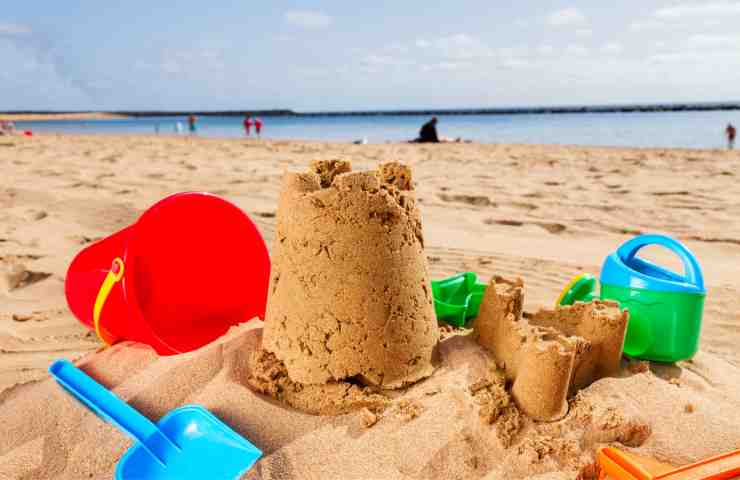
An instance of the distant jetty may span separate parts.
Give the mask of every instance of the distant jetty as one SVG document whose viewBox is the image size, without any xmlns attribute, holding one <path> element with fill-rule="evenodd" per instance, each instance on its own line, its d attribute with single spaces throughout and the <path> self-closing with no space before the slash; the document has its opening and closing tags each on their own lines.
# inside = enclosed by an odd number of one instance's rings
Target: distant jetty
<svg viewBox="0 0 740 480">
<path fill-rule="evenodd" d="M 725 111 L 740 110 L 740 102 L 723 102 L 721 103 L 675 103 L 653 104 L 572 106 L 522 107 L 488 108 L 441 109 L 341 111 L 298 112 L 288 109 L 253 110 L 161 111 L 126 110 L 102 112 L 94 112 L 95 118 L 148 117 L 182 117 L 192 114 L 199 116 L 240 117 L 247 115 L 267 117 L 337 117 L 360 116 L 415 116 L 444 115 L 516 115 L 539 114 L 574 114 L 619 113 L 679 112 L 704 111 Z M 91 112 L 73 111 L 0 111 L 0 116 L 12 116 L 36 117 L 40 119 L 51 119 L 55 117 L 62 119 L 78 116 L 93 115 Z"/>
</svg>

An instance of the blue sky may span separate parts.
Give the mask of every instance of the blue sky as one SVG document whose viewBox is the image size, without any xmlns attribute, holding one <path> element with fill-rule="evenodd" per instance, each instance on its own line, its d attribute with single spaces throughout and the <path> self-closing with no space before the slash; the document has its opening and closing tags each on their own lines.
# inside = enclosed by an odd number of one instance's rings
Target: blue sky
<svg viewBox="0 0 740 480">
<path fill-rule="evenodd" d="M 132 0 L 116 2 L 68 1 L 4 2 L 0 12 L 0 109 L 233 109 L 292 108 L 298 110 L 324 110 L 624 103 L 628 102 L 740 100 L 740 1 L 621 0 L 617 2 L 535 0 L 515 2 L 476 0 L 454 2 L 404 1 L 345 2 L 341 1 L 305 2 L 232 0 L 161 2 Z"/>
</svg>

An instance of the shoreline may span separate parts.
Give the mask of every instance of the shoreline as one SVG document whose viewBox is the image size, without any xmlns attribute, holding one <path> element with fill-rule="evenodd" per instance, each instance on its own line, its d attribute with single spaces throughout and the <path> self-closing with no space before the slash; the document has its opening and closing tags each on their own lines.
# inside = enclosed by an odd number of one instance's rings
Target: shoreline
<svg viewBox="0 0 740 480">
<path fill-rule="evenodd" d="M 714 102 L 712 103 L 669 103 L 605 105 L 556 106 L 461 108 L 443 108 L 379 110 L 317 111 L 296 111 L 291 109 L 221 110 L 121 110 L 84 112 L 48 111 L 14 111 L 0 112 L 0 120 L 27 121 L 54 120 L 73 120 L 154 117 L 178 117 L 192 114 L 203 117 L 215 116 L 222 117 L 242 117 L 247 115 L 267 117 L 345 117 L 368 116 L 417 116 L 440 115 L 458 116 L 477 115 L 520 115 L 638 113 L 696 112 L 719 111 L 740 111 L 740 102 Z"/>
<path fill-rule="evenodd" d="M 368 142 L 367 144 L 354 144 L 353 141 L 327 140 L 304 138 L 249 137 L 190 135 L 186 133 L 178 134 L 169 132 L 157 134 L 139 133 L 140 132 L 124 133 L 88 132 L 82 133 L 60 132 L 43 132 L 34 132 L 34 137 L 81 138 L 108 138 L 112 140 L 119 139 L 144 138 L 149 139 L 176 139 L 218 142 L 247 142 L 255 144 L 275 145 L 298 144 L 320 145 L 329 147 L 352 146 L 360 148 L 365 147 L 399 147 L 416 145 L 426 148 L 445 148 L 466 145 L 470 145 L 482 147 L 515 148 L 567 149 L 582 150 L 605 150 L 618 151 L 631 150 L 649 153 L 671 152 L 682 153 L 705 153 L 733 155 L 740 150 L 728 150 L 724 147 L 706 148 L 641 146 L 541 143 L 481 142 L 477 141 L 463 142 L 446 142 L 435 144 L 422 144 L 403 141 Z M 23 138 L 22 135 L 0 137 L 5 140 L 16 138 Z"/>
</svg>

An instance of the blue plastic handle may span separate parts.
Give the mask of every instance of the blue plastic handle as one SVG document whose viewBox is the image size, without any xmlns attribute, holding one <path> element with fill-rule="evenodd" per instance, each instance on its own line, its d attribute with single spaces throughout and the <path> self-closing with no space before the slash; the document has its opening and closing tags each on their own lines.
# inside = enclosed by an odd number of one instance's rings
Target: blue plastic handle
<svg viewBox="0 0 740 480">
<path fill-rule="evenodd" d="M 180 448 L 159 429 L 156 425 L 110 391 L 98 383 L 67 360 L 62 359 L 56 361 L 49 367 L 49 371 L 58 383 L 82 403 L 99 416 L 117 427 L 142 445 L 162 466 L 166 466 L 167 458 L 180 452 Z"/>
<path fill-rule="evenodd" d="M 628 265 L 633 262 L 638 251 L 644 247 L 650 245 L 660 245 L 670 250 L 679 256 L 684 266 L 684 278 L 687 283 L 697 286 L 700 289 L 704 289 L 704 281 L 700 266 L 692 252 L 684 245 L 671 237 L 655 234 L 637 236 L 624 244 L 617 249 L 617 254 L 624 263 Z M 653 268 L 660 270 L 667 271 L 644 260 L 636 259 Z"/>
</svg>

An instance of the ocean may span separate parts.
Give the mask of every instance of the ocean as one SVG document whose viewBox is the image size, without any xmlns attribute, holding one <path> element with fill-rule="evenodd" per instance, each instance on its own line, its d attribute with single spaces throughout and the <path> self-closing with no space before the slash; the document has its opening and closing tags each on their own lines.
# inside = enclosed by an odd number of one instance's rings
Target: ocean
<svg viewBox="0 0 740 480">
<path fill-rule="evenodd" d="M 558 144 L 639 147 L 721 148 L 725 147 L 724 130 L 729 121 L 740 126 L 740 111 L 690 111 L 686 112 L 647 112 L 486 115 L 439 115 L 438 131 L 441 136 L 465 139 L 485 143 Z M 429 115 L 347 116 L 301 116 L 263 117 L 263 137 L 273 139 L 295 139 L 341 141 L 355 141 L 365 139 L 370 143 L 398 142 L 413 139 Z M 47 133 L 155 134 L 157 128 L 160 135 L 176 135 L 177 121 L 186 127 L 186 117 L 140 117 L 123 119 L 73 121 L 67 120 L 24 122 L 18 128 Z M 229 137 L 242 138 L 245 134 L 239 117 L 208 117 L 198 119 L 198 135 L 219 138 Z"/>
</svg>

